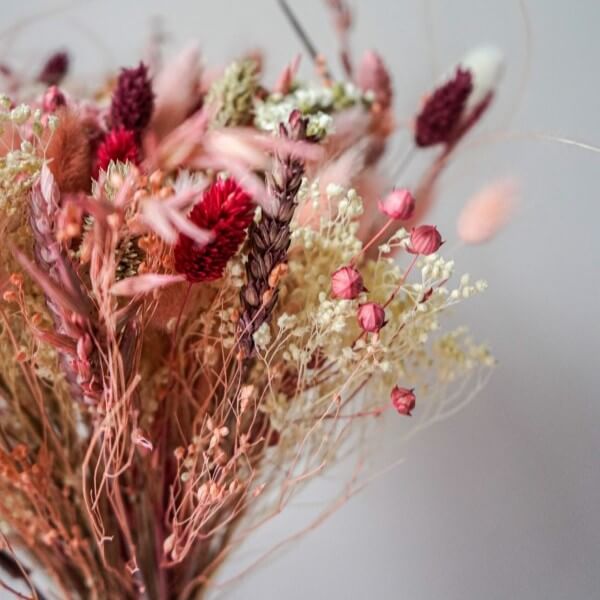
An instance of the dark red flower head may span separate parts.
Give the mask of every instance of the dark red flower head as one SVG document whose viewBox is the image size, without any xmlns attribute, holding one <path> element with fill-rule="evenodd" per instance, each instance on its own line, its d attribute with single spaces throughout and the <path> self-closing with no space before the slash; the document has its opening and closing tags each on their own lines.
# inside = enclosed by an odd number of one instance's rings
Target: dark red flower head
<svg viewBox="0 0 600 600">
<path fill-rule="evenodd" d="M 139 152 L 134 133 L 122 128 L 118 128 L 110 131 L 105 137 L 98 148 L 96 156 L 96 162 L 94 170 L 94 175 L 96 178 L 100 170 L 106 170 L 111 161 L 124 163 L 129 162 L 135 164 L 139 164 Z"/>
<path fill-rule="evenodd" d="M 201 247 L 194 240 L 181 233 L 174 249 L 175 269 L 186 277 L 190 283 L 218 280 L 222 275 L 229 259 L 237 252 L 245 238 L 247 229 L 253 219 L 254 207 L 251 197 L 242 189 L 234 179 L 218 180 L 203 192 L 201 200 L 194 206 L 188 218 L 192 223 L 201 228 L 211 230 L 215 236 L 213 242 Z"/>
<path fill-rule="evenodd" d="M 146 66 L 141 61 L 138 67 L 122 70 L 118 78 L 117 85 L 112 97 L 110 113 L 113 127 L 122 127 L 134 132 L 138 135 L 146 128 L 151 119 L 154 105 L 154 94 Z"/>
<path fill-rule="evenodd" d="M 472 76 L 469 70 L 457 68 L 455 76 L 445 84 L 437 88 L 426 101 L 416 120 L 415 135 L 415 143 L 422 148 L 440 143 L 446 143 L 450 141 L 459 123 L 469 96 L 473 87 Z"/>
<path fill-rule="evenodd" d="M 52 55 L 49 58 L 38 75 L 38 81 L 49 86 L 59 84 L 68 72 L 70 62 L 69 55 L 65 52 L 57 52 Z"/>
</svg>

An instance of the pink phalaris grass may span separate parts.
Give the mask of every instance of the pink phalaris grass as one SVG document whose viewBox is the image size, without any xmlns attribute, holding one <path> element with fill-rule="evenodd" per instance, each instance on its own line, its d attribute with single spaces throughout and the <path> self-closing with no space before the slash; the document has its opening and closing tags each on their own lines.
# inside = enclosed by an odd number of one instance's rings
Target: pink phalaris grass
<svg viewBox="0 0 600 600">
<path fill-rule="evenodd" d="M 385 310 L 383 306 L 375 302 L 367 302 L 359 306 L 357 313 L 358 322 L 362 330 L 367 333 L 377 333 L 386 324 L 385 315 Z"/>
<path fill-rule="evenodd" d="M 353 299 L 357 298 L 359 294 L 366 290 L 360 272 L 353 266 L 345 266 L 335 271 L 332 275 L 331 280 L 332 294 L 335 298 L 342 299 Z"/>
<path fill-rule="evenodd" d="M 394 190 L 385 196 L 378 204 L 379 210 L 384 214 L 393 219 L 400 220 L 407 220 L 411 218 L 414 212 L 415 206 L 415 199 L 409 190 L 405 188 L 400 188 Z"/>
<path fill-rule="evenodd" d="M 357 83 L 362 90 L 366 92 L 371 91 L 374 96 L 374 100 L 379 110 L 386 111 L 391 107 L 393 98 L 393 92 L 390 74 L 380 55 L 371 49 L 365 53 L 358 67 L 356 78 Z"/>
<path fill-rule="evenodd" d="M 440 234 L 436 227 L 432 225 L 420 225 L 411 230 L 409 247 L 407 247 L 407 251 L 413 254 L 424 255 L 429 255 L 435 253 L 441 246 L 444 243 Z"/>
<path fill-rule="evenodd" d="M 151 130 L 160 140 L 178 126 L 182 124 L 199 102 L 201 98 L 201 87 L 202 69 L 199 48 L 194 44 L 185 48 L 173 59 L 167 62 L 152 81 L 155 95 L 154 111 L 151 123 Z"/>
<path fill-rule="evenodd" d="M 462 210 L 457 222 L 457 230 L 459 238 L 465 243 L 472 245 L 484 243 L 492 239 L 509 221 L 513 212 L 516 203 L 517 187 L 514 181 L 502 180 L 492 183 L 482 189 L 469 200 Z"/>
<path fill-rule="evenodd" d="M 298 53 L 290 64 L 286 66 L 279 76 L 273 90 L 277 93 L 288 94 L 291 89 L 299 68 L 301 60 L 301 55 Z"/>
<path fill-rule="evenodd" d="M 148 125 L 152 116 L 154 104 L 154 94 L 146 65 L 140 61 L 139 67 L 122 70 L 117 81 L 116 88 L 113 93 L 110 110 L 111 121 L 113 128 L 122 128 L 134 132 L 138 137 Z"/>
<path fill-rule="evenodd" d="M 251 198 L 233 178 L 220 180 L 211 185 L 204 193 L 189 215 L 189 220 L 198 227 L 213 232 L 214 240 L 202 246 L 186 235 L 181 233 L 174 249 L 175 269 L 191 283 L 220 279 L 228 262 L 239 249 L 246 236 L 246 231 L 253 218 L 254 206 Z"/>
<path fill-rule="evenodd" d="M 135 137 L 135 133 L 121 127 L 112 130 L 107 134 L 99 146 L 96 155 L 96 162 L 94 172 L 96 177 L 101 170 L 106 171 L 111 162 L 117 162 L 138 164 L 140 160 L 139 149 Z"/>
<path fill-rule="evenodd" d="M 59 51 L 50 56 L 42 68 L 38 76 L 38 81 L 49 86 L 54 85 L 59 85 L 68 72 L 70 64 L 69 54 L 63 51 Z"/>
<path fill-rule="evenodd" d="M 400 415 L 410 416 L 416 405 L 416 397 L 413 389 L 411 389 L 395 386 L 391 392 L 391 401 L 393 406 Z"/>
</svg>

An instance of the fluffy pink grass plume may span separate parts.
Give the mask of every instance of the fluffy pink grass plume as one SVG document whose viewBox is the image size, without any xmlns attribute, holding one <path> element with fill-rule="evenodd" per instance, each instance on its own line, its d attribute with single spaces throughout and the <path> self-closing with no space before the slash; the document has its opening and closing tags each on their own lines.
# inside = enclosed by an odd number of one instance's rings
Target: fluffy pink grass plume
<svg viewBox="0 0 600 600">
<path fill-rule="evenodd" d="M 357 314 L 357 318 L 360 326 L 364 332 L 371 333 L 377 333 L 385 324 L 385 310 L 380 304 L 373 302 L 369 302 L 360 305 Z"/>
<path fill-rule="evenodd" d="M 414 410 L 416 402 L 416 397 L 413 389 L 411 389 L 395 386 L 391 392 L 391 401 L 393 406 L 400 415 L 411 416 L 412 410 Z"/>
<path fill-rule="evenodd" d="M 286 66 L 279 76 L 273 90 L 278 93 L 284 94 L 288 94 L 296 77 L 301 61 L 301 55 L 297 54 L 290 64 Z"/>
<path fill-rule="evenodd" d="M 154 80 L 153 85 L 155 97 L 154 104 L 154 110 L 151 127 L 154 132 L 160 139 L 183 122 L 197 105 L 200 97 L 200 87 L 202 71 L 199 48 L 194 44 L 187 47 L 163 67 Z"/>
<path fill-rule="evenodd" d="M 365 291 L 362 277 L 359 271 L 354 266 L 345 266 L 335 271 L 332 275 L 331 281 L 332 285 L 332 294 L 335 298 L 342 299 L 355 299 L 361 292 Z"/>
<path fill-rule="evenodd" d="M 465 205 L 457 221 L 457 232 L 459 237 L 464 243 L 472 245 L 484 243 L 492 239 L 508 222 L 513 214 L 516 203 L 517 191 L 517 184 L 511 180 L 500 180 L 487 185 L 472 197 Z"/>
<path fill-rule="evenodd" d="M 400 220 L 407 220 L 411 218 L 414 212 L 415 206 L 415 199 L 411 192 L 405 188 L 400 188 L 392 191 L 378 203 L 379 210 L 384 214 L 393 219 Z"/>
<path fill-rule="evenodd" d="M 373 92 L 375 101 L 381 110 L 386 110 L 390 108 L 393 98 L 393 93 L 390 74 L 381 57 L 377 52 L 370 50 L 364 54 L 357 71 L 357 82 L 360 88 L 365 92 L 369 91 Z"/>
<path fill-rule="evenodd" d="M 444 243 L 440 234 L 436 227 L 432 225 L 421 225 L 411 230 L 410 241 L 407 251 L 413 254 L 428 255 L 435 253 L 441 246 Z"/>
</svg>

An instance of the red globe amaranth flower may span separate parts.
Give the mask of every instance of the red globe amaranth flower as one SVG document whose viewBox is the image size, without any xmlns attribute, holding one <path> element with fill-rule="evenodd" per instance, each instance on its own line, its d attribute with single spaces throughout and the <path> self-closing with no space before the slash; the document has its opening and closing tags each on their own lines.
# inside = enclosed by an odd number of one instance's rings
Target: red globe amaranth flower
<svg viewBox="0 0 600 600">
<path fill-rule="evenodd" d="M 431 225 L 421 225 L 411 230 L 409 247 L 407 247 L 407 251 L 413 254 L 428 255 L 435 253 L 440 247 L 444 243 L 440 234 L 436 227 Z"/>
<path fill-rule="evenodd" d="M 392 404 L 399 414 L 403 415 L 410 416 L 415 407 L 416 401 L 416 397 L 413 389 L 411 389 L 395 386 L 391 392 L 391 400 Z"/>
<path fill-rule="evenodd" d="M 110 112 L 113 127 L 122 127 L 133 132 L 138 136 L 149 124 L 154 108 L 154 94 L 146 66 L 141 61 L 137 68 L 123 69 L 119 75 L 116 87 L 112 97 Z"/>
<path fill-rule="evenodd" d="M 202 198 L 193 208 L 188 218 L 195 226 L 212 231 L 214 235 L 214 241 L 204 246 L 199 246 L 194 240 L 181 233 L 174 249 L 175 268 L 179 273 L 184 274 L 190 283 L 218 280 L 222 276 L 228 261 L 238 250 L 245 238 L 247 229 L 253 219 L 254 207 L 251 197 L 242 189 L 234 179 L 218 180 L 202 193 Z"/>
<path fill-rule="evenodd" d="M 415 199 L 408 189 L 402 188 L 393 190 L 384 199 L 379 201 L 378 207 L 381 212 L 393 219 L 400 220 L 407 220 L 412 217 L 415 207 Z"/>
<path fill-rule="evenodd" d="M 459 123 L 469 97 L 473 88 L 472 76 L 469 70 L 462 69 L 458 67 L 454 78 L 436 89 L 426 101 L 416 120 L 415 129 L 415 143 L 421 147 L 426 147 L 441 143 L 446 143 L 450 141 Z"/>
<path fill-rule="evenodd" d="M 58 87 L 53 85 L 48 87 L 42 99 L 42 108 L 45 113 L 51 113 L 55 112 L 60 107 L 66 105 L 66 100 L 64 95 Z"/>
<path fill-rule="evenodd" d="M 65 52 L 56 52 L 47 60 L 38 76 L 38 81 L 47 85 L 58 85 L 66 75 L 68 71 L 70 63 L 69 55 Z"/>
<path fill-rule="evenodd" d="M 370 302 L 369 303 L 361 304 L 358 310 L 357 316 L 360 327 L 367 333 L 377 333 L 385 324 L 385 310 L 379 303 Z"/>
<path fill-rule="evenodd" d="M 97 177 L 100 170 L 106 170 L 111 161 L 124 163 L 129 162 L 135 164 L 139 164 L 139 150 L 136 142 L 134 133 L 122 128 L 111 130 L 99 145 L 96 156 L 96 162 L 94 170 L 94 176 Z"/>
<path fill-rule="evenodd" d="M 355 299 L 361 292 L 365 290 L 361 274 L 354 266 L 347 266 L 339 269 L 334 272 L 331 279 L 332 285 L 332 294 L 335 298 L 342 299 Z"/>
</svg>

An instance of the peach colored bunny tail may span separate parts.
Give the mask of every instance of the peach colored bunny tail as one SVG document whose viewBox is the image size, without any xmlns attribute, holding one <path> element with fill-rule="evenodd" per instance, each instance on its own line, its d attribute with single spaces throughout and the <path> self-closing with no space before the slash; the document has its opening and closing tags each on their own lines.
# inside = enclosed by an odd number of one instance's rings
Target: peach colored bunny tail
<svg viewBox="0 0 600 600">
<path fill-rule="evenodd" d="M 479 244 L 489 241 L 505 226 L 510 219 L 517 201 L 518 187 L 514 180 L 500 180 L 487 185 L 472 197 L 465 205 L 457 221 L 457 231 L 460 238 L 465 244 Z"/>
</svg>

